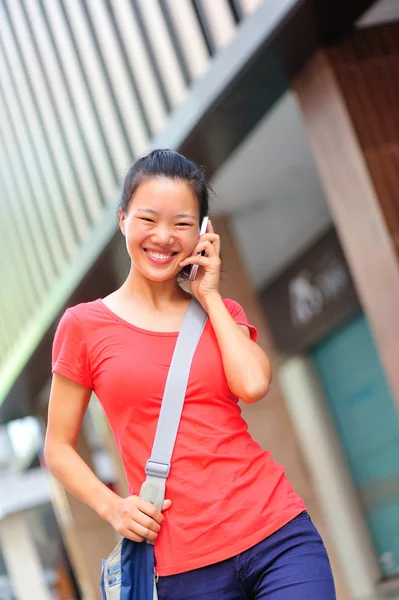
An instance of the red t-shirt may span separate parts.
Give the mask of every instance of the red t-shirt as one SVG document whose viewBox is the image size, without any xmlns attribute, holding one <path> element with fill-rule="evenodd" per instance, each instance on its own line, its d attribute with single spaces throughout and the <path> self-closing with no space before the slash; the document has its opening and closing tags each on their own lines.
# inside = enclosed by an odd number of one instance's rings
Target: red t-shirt
<svg viewBox="0 0 399 600">
<path fill-rule="evenodd" d="M 284 473 L 284 468 L 272 460 L 269 452 L 262 449 L 249 434 L 236 397 L 228 386 L 217 341 L 209 319 L 194 356 L 180 425 L 167 484 L 166 498 L 173 500 L 171 508 L 165 512 L 165 520 L 155 544 L 157 571 L 162 577 L 198 568 L 227 559 L 255 545 L 290 521 L 305 508 L 304 503 L 293 490 Z M 151 451 L 167 375 L 178 333 L 162 333 L 144 330 L 132 325 L 116 315 L 100 299 L 67 309 L 59 324 L 53 345 L 53 371 L 94 390 L 111 425 L 123 462 L 131 494 L 138 494 L 145 477 L 144 468 Z M 241 306 L 232 300 L 223 300 L 236 323 L 248 326 L 252 339 L 256 341 L 257 333 L 249 324 Z"/>
</svg>

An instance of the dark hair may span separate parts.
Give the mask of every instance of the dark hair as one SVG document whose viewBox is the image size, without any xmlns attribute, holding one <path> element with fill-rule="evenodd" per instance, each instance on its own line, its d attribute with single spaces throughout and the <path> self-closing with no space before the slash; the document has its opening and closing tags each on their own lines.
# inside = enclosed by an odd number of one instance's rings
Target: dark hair
<svg viewBox="0 0 399 600">
<path fill-rule="evenodd" d="M 129 169 L 124 180 L 122 196 L 119 207 L 123 212 L 127 211 L 131 200 L 137 190 L 143 181 L 158 177 L 164 177 L 185 182 L 192 190 L 198 201 L 200 209 L 200 224 L 204 217 L 208 215 L 209 207 L 210 188 L 207 182 L 204 170 L 182 155 L 177 152 L 166 149 L 158 149 L 152 151 L 147 155 L 137 160 Z"/>
</svg>

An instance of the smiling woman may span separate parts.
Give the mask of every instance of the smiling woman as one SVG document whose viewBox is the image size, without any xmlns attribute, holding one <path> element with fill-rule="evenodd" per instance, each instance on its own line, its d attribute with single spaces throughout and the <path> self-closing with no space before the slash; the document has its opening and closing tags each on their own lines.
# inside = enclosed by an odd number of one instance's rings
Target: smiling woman
<svg viewBox="0 0 399 600">
<path fill-rule="evenodd" d="M 257 334 L 238 303 L 220 297 L 220 239 L 209 220 L 205 233 L 200 233 L 200 226 L 209 209 L 209 191 L 203 171 L 179 153 L 158 149 L 134 164 L 126 175 L 119 212 L 120 226 L 132 264 L 126 282 L 108 297 L 69 308 L 60 322 L 53 345 L 53 378 L 45 453 L 48 466 L 66 488 L 108 521 L 120 535 L 137 542 L 148 540 L 155 541 L 156 568 L 159 575 L 158 592 L 160 600 L 242 598 L 281 600 L 334 600 L 335 594 L 329 563 L 322 540 L 308 518 L 303 501 L 296 495 L 279 464 L 251 438 L 239 407 L 239 398 L 246 403 L 256 402 L 267 394 L 271 379 L 270 360 L 256 343 Z M 163 508 L 164 514 L 137 495 L 145 476 L 145 466 L 151 452 L 165 384 L 177 337 L 193 295 L 209 315 L 192 362 Z M 103 485 L 76 452 L 78 433 L 93 388 L 100 401 L 115 435 L 129 483 L 129 498 L 121 498 Z M 190 295 L 179 284 L 179 278 L 197 264 L 198 274 L 190 284 Z M 236 564 L 244 565 L 238 578 Z M 258 565 L 252 572 L 249 565 Z"/>
<path fill-rule="evenodd" d="M 150 277 L 158 281 L 166 280 L 180 271 L 179 263 L 192 253 L 198 241 L 199 203 L 192 190 L 185 182 L 159 177 L 154 179 L 144 180 L 133 196 L 126 210 L 119 209 L 120 225 L 122 232 L 125 236 L 127 249 L 134 266 L 144 277 Z M 144 204 L 151 203 L 151 209 Z"/>
</svg>

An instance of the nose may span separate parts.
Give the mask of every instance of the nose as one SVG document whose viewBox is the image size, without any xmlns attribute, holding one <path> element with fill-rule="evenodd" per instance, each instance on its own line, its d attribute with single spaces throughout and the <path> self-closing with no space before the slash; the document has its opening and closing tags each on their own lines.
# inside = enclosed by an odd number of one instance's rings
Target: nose
<svg viewBox="0 0 399 600">
<path fill-rule="evenodd" d="M 174 243 L 173 230 L 169 225 L 165 224 L 159 224 L 154 231 L 153 229 L 152 240 L 154 244 L 155 242 L 158 246 L 165 247 L 170 246 Z"/>
</svg>

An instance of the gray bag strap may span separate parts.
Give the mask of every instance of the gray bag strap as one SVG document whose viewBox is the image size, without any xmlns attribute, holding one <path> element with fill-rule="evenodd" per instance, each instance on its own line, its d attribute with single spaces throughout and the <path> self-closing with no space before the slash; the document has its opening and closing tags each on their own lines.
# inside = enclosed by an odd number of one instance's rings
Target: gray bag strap
<svg viewBox="0 0 399 600">
<path fill-rule="evenodd" d="M 176 439 L 183 407 L 189 375 L 194 354 L 207 320 L 208 315 L 196 299 L 192 297 L 180 330 L 173 355 L 167 378 L 158 422 L 151 455 L 146 465 L 145 471 L 147 477 L 141 489 L 140 496 L 151 502 L 161 511 L 164 500 L 166 479 L 169 473 L 172 455 Z"/>
</svg>

